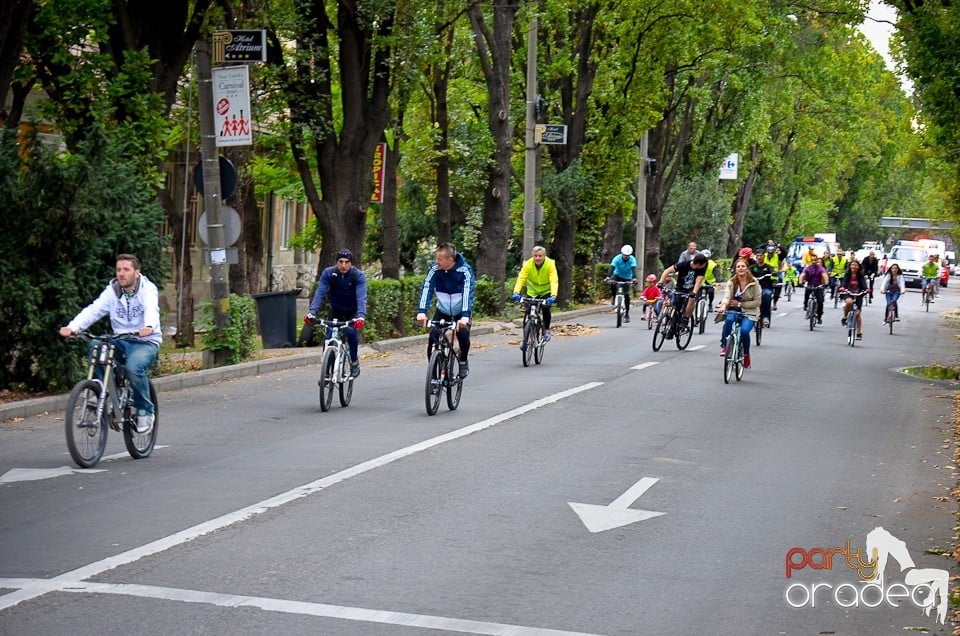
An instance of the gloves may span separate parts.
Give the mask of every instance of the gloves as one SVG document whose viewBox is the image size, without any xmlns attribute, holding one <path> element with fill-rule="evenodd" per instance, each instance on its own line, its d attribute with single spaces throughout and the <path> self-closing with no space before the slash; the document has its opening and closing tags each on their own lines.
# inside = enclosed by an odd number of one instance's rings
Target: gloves
<svg viewBox="0 0 960 636">
<path fill-rule="evenodd" d="M 512 301 L 515 302 L 519 302 L 521 299 L 521 295 L 519 294 L 513 294 L 512 297 Z"/>
<path fill-rule="evenodd" d="M 354 319 L 354 327 L 357 329 L 362 329 L 365 324 L 365 321 L 363 317 L 358 317 Z"/>
<path fill-rule="evenodd" d="M 550 305 L 554 304 L 556 301 L 556 297 L 554 296 L 549 296 L 546 300 L 547 304 Z"/>
<path fill-rule="evenodd" d="M 838 290 L 839 293 L 845 293 L 846 291 L 844 287 L 840 287 Z"/>
<path fill-rule="evenodd" d="M 305 324 L 312 324 L 312 323 L 315 318 L 314 314 L 310 313 L 308 313 L 304 316 L 303 320 Z"/>
</svg>

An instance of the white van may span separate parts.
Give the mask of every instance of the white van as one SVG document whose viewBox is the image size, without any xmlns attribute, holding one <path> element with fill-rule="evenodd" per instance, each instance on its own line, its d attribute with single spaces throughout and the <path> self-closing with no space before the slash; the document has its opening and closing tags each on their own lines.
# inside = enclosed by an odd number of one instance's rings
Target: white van
<svg viewBox="0 0 960 636">
<path fill-rule="evenodd" d="M 905 286 L 922 287 L 921 269 L 928 259 L 929 251 L 925 246 L 917 241 L 905 241 L 901 240 L 894 245 L 885 264 L 886 271 L 895 263 L 899 265 L 904 277 Z"/>
</svg>

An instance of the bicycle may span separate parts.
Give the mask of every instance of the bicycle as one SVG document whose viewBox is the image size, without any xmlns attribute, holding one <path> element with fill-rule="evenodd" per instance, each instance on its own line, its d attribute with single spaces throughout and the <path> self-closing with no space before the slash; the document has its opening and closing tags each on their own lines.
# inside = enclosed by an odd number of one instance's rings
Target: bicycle
<svg viewBox="0 0 960 636">
<path fill-rule="evenodd" d="M 334 389 L 338 390 L 339 404 L 343 407 L 347 407 L 351 402 L 354 379 L 350 367 L 349 347 L 343 336 L 342 329 L 354 326 L 355 319 L 346 320 L 313 318 L 313 324 L 324 326 L 326 333 L 323 351 L 321 357 L 321 375 L 318 382 L 320 407 L 322 412 L 327 412 L 332 404 Z"/>
<path fill-rule="evenodd" d="M 929 312 L 930 305 L 933 300 L 936 291 L 932 288 L 934 283 L 926 283 L 926 281 L 923 285 L 921 293 L 922 293 L 922 303 L 925 307 L 926 312 Z"/>
<path fill-rule="evenodd" d="M 795 290 L 795 284 L 791 281 L 787 281 L 783 283 L 783 288 L 782 292 L 787 302 L 790 302 L 793 294 Z"/>
<path fill-rule="evenodd" d="M 91 469 L 100 461 L 106 446 L 108 427 L 123 433 L 124 443 L 130 456 L 135 459 L 146 458 L 151 454 L 157 438 L 159 419 L 159 405 L 153 383 L 149 380 L 149 396 L 154 406 L 154 422 L 150 431 L 141 434 L 136 431 L 137 410 L 133 403 L 133 392 L 124 367 L 116 358 L 115 340 L 136 337 L 136 333 L 110 334 L 95 336 L 87 332 L 79 332 L 75 336 L 86 342 L 94 341 L 87 359 L 87 378 L 76 383 L 68 397 L 65 418 L 65 431 L 67 444 L 71 457 L 78 466 Z M 95 378 L 97 369 L 101 369 L 102 379 Z"/>
<path fill-rule="evenodd" d="M 868 304 L 872 304 L 874 293 L 873 295 L 873 291 L 875 276 L 874 274 L 866 274 L 865 277 L 867 285 L 867 292 Z"/>
<path fill-rule="evenodd" d="M 605 282 L 616 286 L 616 292 L 614 298 L 614 304 L 616 315 L 616 327 L 619 328 L 624 320 L 628 309 L 624 290 L 635 283 L 632 281 L 623 281 L 606 278 Z M 627 322 L 630 322 L 627 317 Z"/>
<path fill-rule="evenodd" d="M 648 330 L 653 329 L 655 323 L 658 319 L 655 314 L 654 307 L 658 299 L 644 299 L 646 304 L 644 311 L 644 318 L 646 321 Z"/>
<path fill-rule="evenodd" d="M 665 302 L 658 324 L 653 336 L 653 350 L 658 352 L 666 339 L 675 339 L 676 345 L 679 350 L 684 350 L 688 345 L 691 339 L 693 330 L 683 313 L 691 292 L 683 292 L 674 290 L 673 299 L 669 304 Z M 675 305 L 680 306 L 679 310 Z"/>
<path fill-rule="evenodd" d="M 545 347 L 547 341 L 544 336 L 545 332 L 542 314 L 542 306 L 547 304 L 547 299 L 526 297 L 520 301 L 525 310 L 523 325 L 523 337 L 521 347 L 523 366 L 528 367 L 532 358 L 536 364 L 541 364 Z"/>
<path fill-rule="evenodd" d="M 693 318 L 698 329 L 699 334 L 704 335 L 709 307 L 705 292 L 702 288 L 699 293 L 694 312 Z"/>
<path fill-rule="evenodd" d="M 456 321 L 440 320 L 427 321 L 428 326 L 441 330 L 437 343 L 428 347 L 428 361 L 425 388 L 425 403 L 428 416 L 434 416 L 438 411 L 442 393 L 446 392 L 446 399 L 449 410 L 457 410 L 462 392 L 463 379 L 460 375 L 460 366 L 459 353 L 455 345 L 455 329 Z"/>
<path fill-rule="evenodd" d="M 884 321 L 888 326 L 890 335 L 894 334 L 893 333 L 894 322 L 898 320 L 897 316 L 898 314 L 898 304 L 895 299 L 887 304 Z"/>
<path fill-rule="evenodd" d="M 741 338 L 742 310 L 732 308 L 728 308 L 728 312 L 734 312 L 736 315 L 731 332 L 726 341 L 726 352 L 724 358 L 723 377 L 726 384 L 730 382 L 731 377 L 735 375 L 737 381 L 740 381 L 743 375 L 745 357 Z"/>
<path fill-rule="evenodd" d="M 852 348 L 855 344 L 857 333 L 857 318 L 861 312 L 861 307 L 856 306 L 856 299 L 863 296 L 868 292 L 864 290 L 856 293 L 844 290 L 842 293 L 838 292 L 838 296 L 842 295 L 845 299 L 849 297 L 854 299 L 854 307 L 847 315 L 846 319 L 847 333 L 847 344 Z"/>
<path fill-rule="evenodd" d="M 809 322 L 809 327 L 810 331 L 813 331 L 818 317 L 819 309 L 819 300 L 815 291 L 825 286 L 821 285 L 812 286 L 807 284 L 805 288 L 810 290 L 809 296 L 807 301 L 805 317 Z"/>
</svg>

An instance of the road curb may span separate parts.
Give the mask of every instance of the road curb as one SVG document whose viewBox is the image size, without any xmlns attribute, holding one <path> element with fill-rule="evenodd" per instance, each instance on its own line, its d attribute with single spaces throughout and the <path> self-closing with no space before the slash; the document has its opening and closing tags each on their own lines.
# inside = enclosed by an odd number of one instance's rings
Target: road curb
<svg viewBox="0 0 960 636">
<path fill-rule="evenodd" d="M 200 370 L 153 378 L 154 386 L 159 393 L 207 385 L 226 380 L 258 375 L 315 364 L 319 364 L 322 349 L 318 347 L 304 352 L 252 361 L 217 368 Z M 65 410 L 69 393 L 28 399 L 0 405 L 0 422 L 17 418 L 21 419 L 53 412 Z M 366 350 L 389 352 L 413 346 L 425 345 L 428 335 L 424 333 L 416 335 L 374 342 L 361 346 L 361 355 Z M 582 309 L 554 313 L 554 320 L 567 320 L 602 312 L 610 309 L 609 305 L 603 304 Z M 472 335 L 484 335 L 503 330 L 508 323 L 483 323 L 472 327 Z"/>
</svg>

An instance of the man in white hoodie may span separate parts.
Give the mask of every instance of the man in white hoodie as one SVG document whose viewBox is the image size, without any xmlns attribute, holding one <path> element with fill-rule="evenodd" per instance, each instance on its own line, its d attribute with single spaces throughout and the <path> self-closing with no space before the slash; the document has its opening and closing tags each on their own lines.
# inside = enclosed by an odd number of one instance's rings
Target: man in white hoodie
<svg viewBox="0 0 960 636">
<path fill-rule="evenodd" d="M 116 262 L 116 278 L 111 281 L 97 299 L 85 308 L 64 327 L 59 330 L 61 336 L 70 337 L 85 329 L 104 316 L 109 315 L 113 333 L 138 333 L 137 338 L 115 340 L 115 344 L 120 362 L 124 363 L 133 393 L 134 404 L 138 413 L 136 428 L 139 435 L 151 431 L 155 417 L 155 410 L 149 396 L 149 384 L 146 372 L 156 361 L 162 338 L 160 320 L 158 291 L 156 285 L 141 273 L 141 265 L 137 257 L 129 254 L 120 254 Z"/>
</svg>

